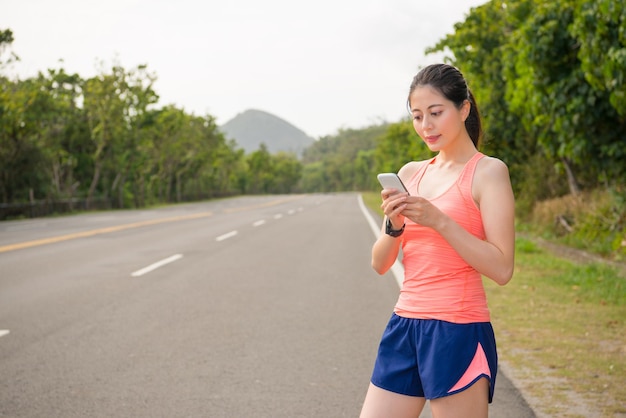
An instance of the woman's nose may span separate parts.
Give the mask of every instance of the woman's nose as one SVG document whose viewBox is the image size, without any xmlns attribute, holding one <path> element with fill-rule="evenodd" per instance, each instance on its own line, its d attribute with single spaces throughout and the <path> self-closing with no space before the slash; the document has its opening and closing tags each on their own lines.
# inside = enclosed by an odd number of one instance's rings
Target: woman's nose
<svg viewBox="0 0 626 418">
<path fill-rule="evenodd" d="M 422 129 L 426 129 L 430 127 L 431 126 L 431 122 L 429 117 L 424 116 L 422 119 Z"/>
</svg>

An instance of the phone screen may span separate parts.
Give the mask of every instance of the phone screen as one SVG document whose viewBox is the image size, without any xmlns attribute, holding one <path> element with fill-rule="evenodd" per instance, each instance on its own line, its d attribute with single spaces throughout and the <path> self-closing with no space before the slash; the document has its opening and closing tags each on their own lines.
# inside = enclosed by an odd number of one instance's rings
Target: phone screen
<svg viewBox="0 0 626 418">
<path fill-rule="evenodd" d="M 406 187 L 398 176 L 394 173 L 381 173 L 377 175 L 377 177 L 379 182 L 383 188 L 390 189 L 395 189 L 399 191 L 409 193 Z"/>
</svg>

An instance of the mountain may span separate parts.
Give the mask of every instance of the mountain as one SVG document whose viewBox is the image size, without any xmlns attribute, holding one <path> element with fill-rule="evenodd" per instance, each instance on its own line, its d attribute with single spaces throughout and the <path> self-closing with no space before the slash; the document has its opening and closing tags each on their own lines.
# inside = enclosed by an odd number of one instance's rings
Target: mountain
<svg viewBox="0 0 626 418">
<path fill-rule="evenodd" d="M 302 155 L 303 150 L 316 141 L 304 132 L 288 122 L 276 116 L 261 110 L 250 109 L 238 114 L 233 118 L 225 123 L 219 128 L 228 139 L 232 139 L 236 141 L 238 145 L 248 153 L 258 150 L 261 143 L 265 144 L 269 152 L 273 154 L 281 151 L 294 153 L 298 156 Z"/>
</svg>

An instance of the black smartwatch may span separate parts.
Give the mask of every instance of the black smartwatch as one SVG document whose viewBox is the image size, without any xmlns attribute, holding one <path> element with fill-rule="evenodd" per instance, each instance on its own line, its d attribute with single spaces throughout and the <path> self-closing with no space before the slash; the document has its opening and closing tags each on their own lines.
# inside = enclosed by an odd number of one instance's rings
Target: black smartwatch
<svg viewBox="0 0 626 418">
<path fill-rule="evenodd" d="M 398 230 L 393 229 L 392 223 L 391 222 L 389 218 L 388 218 L 386 222 L 386 224 L 385 233 L 393 237 L 398 237 L 402 235 L 404 231 L 405 227 L 405 224 L 403 224 L 402 228 Z"/>
</svg>

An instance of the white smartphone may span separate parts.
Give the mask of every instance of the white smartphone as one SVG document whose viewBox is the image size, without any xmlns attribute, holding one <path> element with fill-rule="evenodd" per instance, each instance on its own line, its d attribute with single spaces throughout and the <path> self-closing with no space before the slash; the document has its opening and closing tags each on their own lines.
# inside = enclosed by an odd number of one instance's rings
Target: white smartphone
<svg viewBox="0 0 626 418">
<path fill-rule="evenodd" d="M 383 188 L 388 189 L 395 189 L 400 192 L 409 193 L 406 187 L 396 173 L 379 173 L 377 176 L 379 182 Z"/>
</svg>

